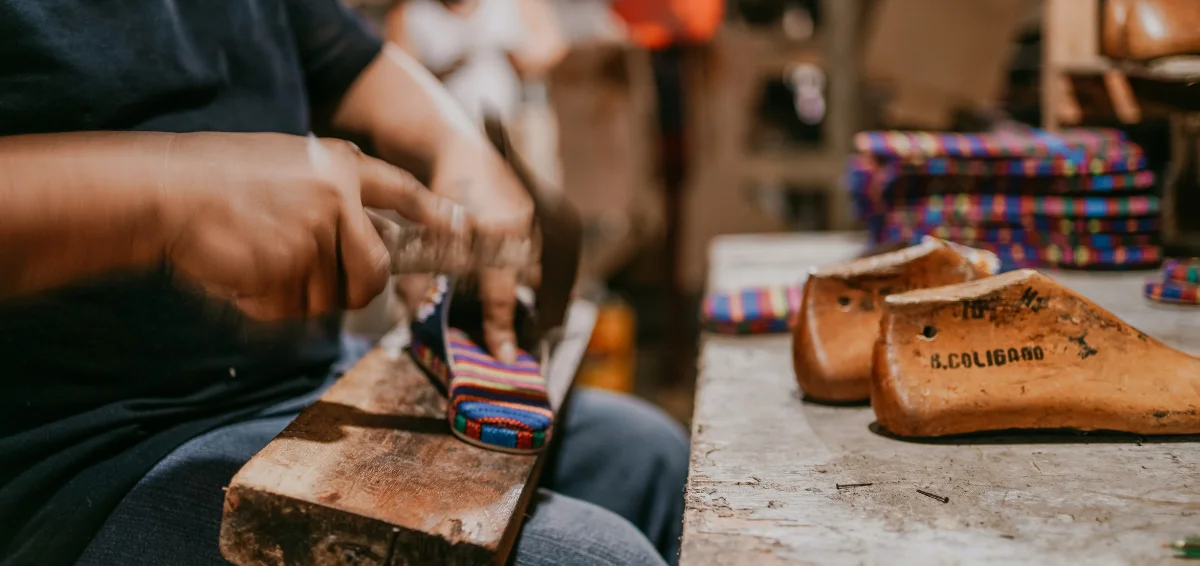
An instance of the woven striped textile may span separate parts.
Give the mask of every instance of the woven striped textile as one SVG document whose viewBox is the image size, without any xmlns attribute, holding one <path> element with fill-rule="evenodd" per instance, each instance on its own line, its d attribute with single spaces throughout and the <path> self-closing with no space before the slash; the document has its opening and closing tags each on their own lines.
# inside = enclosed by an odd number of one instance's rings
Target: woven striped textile
<svg viewBox="0 0 1200 566">
<path fill-rule="evenodd" d="M 906 160 L 862 154 L 851 156 L 849 165 L 851 169 L 878 171 L 884 170 L 897 175 L 954 175 L 980 177 L 1021 177 L 1028 178 L 1051 177 L 1076 177 L 1140 171 L 1146 169 L 1146 160 L 1141 148 L 1133 144 L 1121 144 L 1104 148 L 1098 151 L 1082 150 L 1075 155 L 1063 155 L 993 159 L 941 157 L 923 157 L 916 159 Z"/>
<path fill-rule="evenodd" d="M 927 224 L 911 226 L 890 225 L 883 228 L 883 241 L 907 242 L 918 243 L 923 237 L 930 236 L 951 241 L 981 241 L 996 244 L 1027 244 L 1037 246 L 1052 245 L 1070 247 L 1108 248 L 1155 245 L 1159 239 L 1157 234 L 1151 233 L 1125 234 L 1109 234 L 1038 232 L 1019 227 L 979 225 L 967 226 L 954 226 Z"/>
<path fill-rule="evenodd" d="M 528 353 L 518 350 L 518 360 L 512 365 L 501 364 L 459 330 L 451 328 L 448 343 L 454 370 L 449 389 L 450 407 L 449 418 L 454 429 L 470 438 L 488 445 L 527 450 L 541 448 L 545 443 L 554 417 L 538 362 Z"/>
<path fill-rule="evenodd" d="M 861 132 L 854 140 L 860 154 L 849 158 L 846 179 L 855 212 L 863 220 L 874 243 L 916 243 L 926 237 L 936 237 L 995 252 L 1004 269 L 1046 266 L 1106 269 L 1140 268 L 1161 263 L 1159 198 L 1150 192 L 1156 180 L 1141 148 L 1113 128 L 1074 128 L 1055 133 L 1010 123 L 983 134 L 909 131 Z"/>
<path fill-rule="evenodd" d="M 918 163 L 896 162 L 897 173 L 909 175 L 954 175 L 978 177 L 1016 177 L 1020 178 L 1059 177 L 1073 178 L 1115 173 L 1128 173 L 1146 169 L 1146 159 L 1139 148 L 1133 149 L 1129 146 L 1112 148 L 1098 153 L 1084 152 L 1082 158 L 1072 158 L 1065 156 L 1053 156 L 1041 158 L 1024 158 L 989 160 L 979 160 L 943 157 L 927 159 Z"/>
<path fill-rule="evenodd" d="M 1065 178 L 1029 178 L 1007 177 L 981 178 L 956 176 L 932 177 L 902 176 L 887 184 L 872 179 L 861 186 L 851 186 L 850 194 L 859 215 L 878 214 L 895 206 L 929 197 L 955 198 L 975 194 L 985 198 L 1000 195 L 1053 198 L 1068 198 L 1053 196 L 1073 192 L 1102 192 L 1106 193 L 1130 190 L 1144 190 L 1153 186 L 1154 174 L 1148 170 L 1135 173 Z"/>
<path fill-rule="evenodd" d="M 1163 274 L 1165 280 L 1193 284 L 1200 284 L 1200 258 L 1170 258 L 1163 264 Z"/>
<path fill-rule="evenodd" d="M 979 158 L 1003 158 L 1061 156 L 1081 160 L 1085 159 L 1088 150 L 1101 150 L 1124 141 L 1118 136 L 1091 131 L 1057 134 L 1035 129 L 1020 129 L 978 133 L 958 133 L 910 131 L 883 131 L 861 132 L 855 136 L 855 148 L 861 153 L 884 157 L 913 160 L 921 158 L 948 157 Z"/>
<path fill-rule="evenodd" d="M 1145 297 L 1151 300 L 1159 302 L 1194 305 L 1200 305 L 1200 289 L 1197 285 L 1173 281 L 1147 281 L 1143 290 Z"/>
<path fill-rule="evenodd" d="M 872 198 L 902 198 L 908 195 L 922 195 L 948 193 L 953 194 L 961 193 L 1039 195 L 1053 195 L 1082 192 L 1112 192 L 1145 190 L 1154 186 L 1155 176 L 1150 170 L 1137 172 L 1069 177 L 974 177 L 958 175 L 899 175 L 891 179 L 875 176 L 864 177 L 860 182 L 850 184 L 849 188 L 852 195 L 861 195 Z"/>
<path fill-rule="evenodd" d="M 446 391 L 449 401 L 447 416 L 453 432 L 468 442 L 496 450 L 518 453 L 534 453 L 544 447 L 551 437 L 554 412 L 551 408 L 539 362 L 524 349 L 517 348 L 517 361 L 512 364 L 502 364 L 470 338 L 471 334 L 463 329 L 448 326 L 455 293 L 453 279 L 438 275 L 428 296 L 416 313 L 412 325 L 412 339 L 407 350 L 415 362 Z M 519 326 L 528 314 L 527 307 L 519 305 L 515 316 Z M 476 335 L 481 332 L 482 320 L 475 322 Z M 470 297 L 459 297 L 462 302 Z"/>
<path fill-rule="evenodd" d="M 802 285 L 796 284 L 750 288 L 732 291 L 711 293 L 704 298 L 701 307 L 701 325 L 708 331 L 725 334 L 752 334 L 785 332 L 789 330 L 792 319 L 798 313 L 800 306 Z"/>
<path fill-rule="evenodd" d="M 1133 269 L 1159 265 L 1162 260 L 1162 249 L 1157 246 L 1122 247 L 1105 249 L 1101 248 L 1050 246 L 1033 246 L 1022 244 L 997 244 L 985 242 L 968 242 L 969 245 L 992 251 L 1000 258 L 1004 271 L 1020 268 L 1051 267 L 1075 268 Z"/>
<path fill-rule="evenodd" d="M 549 436 L 553 415 L 539 363 L 526 352 L 518 350 L 518 361 L 512 365 L 501 364 L 460 330 L 450 329 L 448 347 L 455 373 L 451 375 L 449 367 L 431 348 L 417 342 L 410 346 L 414 359 L 448 385 L 449 407 L 448 417 L 455 432 L 486 445 L 515 450 L 536 450 L 544 446 Z"/>
<path fill-rule="evenodd" d="M 942 226 L 947 230 L 958 230 L 980 226 L 1039 232 L 1050 238 L 1065 236 L 1079 237 L 1104 234 L 1117 236 L 1137 234 L 1148 234 L 1156 238 L 1161 227 L 1161 219 L 1156 217 L 1111 219 L 1072 219 L 1036 216 L 1023 217 L 1010 222 L 965 222 L 952 219 L 942 223 L 933 223 L 909 211 L 890 211 L 881 216 L 867 217 L 865 221 L 871 243 L 879 244 L 900 241 L 911 241 L 923 235 L 917 227 L 928 226 Z M 910 238 L 893 239 L 887 238 L 896 231 L 913 234 Z M 956 241 L 990 241 L 985 238 L 965 238 L 952 238 Z M 995 243 L 1034 243 L 1030 242 L 1010 242 L 990 240 Z M 1082 242 L 1075 245 L 1089 245 Z"/>
<path fill-rule="evenodd" d="M 940 223 L 950 220 L 973 222 L 998 221 L 1016 221 L 1024 217 L 1033 216 L 1100 218 L 1155 215 L 1159 212 L 1159 198 L 1153 195 L 1129 197 L 1089 198 L 1046 196 L 1040 197 L 1002 195 L 970 195 L 961 194 L 923 197 L 896 211 L 913 211 L 925 223 Z"/>
<path fill-rule="evenodd" d="M 1144 169 L 1142 171 L 1072 177 L 975 177 L 959 175 L 922 176 L 910 175 L 899 176 L 886 188 L 885 194 L 962 193 L 1001 193 L 1039 195 L 1078 192 L 1104 192 L 1147 189 L 1153 186 L 1155 179 L 1153 172 Z M 875 187 L 867 186 L 868 192 Z"/>
<path fill-rule="evenodd" d="M 955 197 L 931 197 L 919 200 L 917 204 L 899 207 L 884 212 L 882 216 L 874 215 L 864 218 L 869 227 L 874 223 L 881 228 L 887 224 L 915 225 L 920 224 L 977 224 L 987 222 L 997 222 L 1021 224 L 1043 224 L 1046 228 L 1033 228 L 1060 231 L 1090 231 L 1094 233 L 1115 233 L 1119 231 L 1154 231 L 1158 228 L 1144 228 L 1144 225 L 1156 225 L 1159 202 L 1157 197 L 1135 197 L 1123 199 L 1060 199 L 1053 201 L 1015 197 L 978 198 L 980 195 L 955 195 Z M 1092 223 L 1089 219 L 1106 217 L 1142 217 L 1131 223 L 1125 218 L 1120 221 Z M 1104 229 L 1105 225 L 1110 225 L 1115 229 Z M 1047 218 L 1042 221 L 1030 218 Z M 1130 226 L 1141 229 L 1130 230 Z M 1069 224 L 1071 229 L 1062 228 Z"/>
</svg>

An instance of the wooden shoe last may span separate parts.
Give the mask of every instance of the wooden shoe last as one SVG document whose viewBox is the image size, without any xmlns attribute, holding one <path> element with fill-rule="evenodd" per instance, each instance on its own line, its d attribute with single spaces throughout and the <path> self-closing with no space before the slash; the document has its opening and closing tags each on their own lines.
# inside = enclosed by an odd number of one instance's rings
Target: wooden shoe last
<svg viewBox="0 0 1200 566">
<path fill-rule="evenodd" d="M 1100 42 L 1102 54 L 1109 58 L 1121 60 L 1144 60 L 1181 55 L 1200 54 L 1200 3 L 1195 0 L 1106 0 L 1102 9 Z"/>
<path fill-rule="evenodd" d="M 860 401 L 869 398 L 870 388 L 872 347 L 878 335 L 883 299 L 892 293 L 964 282 L 988 276 L 988 272 L 941 240 L 931 239 L 919 245 L 838 265 L 813 270 L 806 281 L 793 338 L 793 357 L 795 373 L 800 386 L 806 396 L 819 401 L 842 402 Z"/>
<path fill-rule="evenodd" d="M 1045 275 L 1028 269 L 973 282 L 888 296 L 883 309 L 880 338 L 875 348 L 872 404 L 879 424 L 896 435 L 923 437 L 1011 429 L 1048 429 L 1109 430 L 1148 434 L 1200 434 L 1200 360 L 1164 345 Z"/>
</svg>

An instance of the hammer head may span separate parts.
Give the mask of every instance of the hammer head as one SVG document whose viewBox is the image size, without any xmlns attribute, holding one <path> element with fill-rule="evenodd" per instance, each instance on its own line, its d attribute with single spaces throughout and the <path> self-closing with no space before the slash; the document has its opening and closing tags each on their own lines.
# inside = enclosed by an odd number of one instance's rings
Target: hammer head
<svg viewBox="0 0 1200 566">
<path fill-rule="evenodd" d="M 485 129 L 490 140 L 497 150 L 506 160 L 534 202 L 536 230 L 540 236 L 540 269 L 540 284 L 536 294 L 537 320 L 535 334 L 542 339 L 564 324 L 579 269 L 582 244 L 582 222 L 576 209 L 558 192 L 547 191 L 537 177 L 518 155 L 504 126 L 496 116 L 488 116 L 485 120 Z"/>
</svg>

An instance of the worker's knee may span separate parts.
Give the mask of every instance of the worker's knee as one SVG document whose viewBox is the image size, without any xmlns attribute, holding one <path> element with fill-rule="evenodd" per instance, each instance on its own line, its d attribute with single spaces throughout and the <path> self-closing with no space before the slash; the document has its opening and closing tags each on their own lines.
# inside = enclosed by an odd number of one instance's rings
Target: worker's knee
<svg viewBox="0 0 1200 566">
<path fill-rule="evenodd" d="M 612 512 L 595 505 L 545 490 L 540 490 L 535 494 L 532 515 L 525 523 L 515 549 L 515 563 L 519 566 L 537 566 L 567 564 L 590 565 L 594 564 L 615 565 L 665 565 L 663 559 L 647 539 L 634 525 Z"/>
<path fill-rule="evenodd" d="M 689 442 L 683 427 L 657 407 L 643 400 L 631 396 L 590 389 L 578 391 L 566 416 L 571 441 L 563 450 L 586 451 L 594 457 L 624 461 L 642 468 L 649 467 L 654 474 L 663 474 L 685 481 L 688 466 Z"/>
</svg>

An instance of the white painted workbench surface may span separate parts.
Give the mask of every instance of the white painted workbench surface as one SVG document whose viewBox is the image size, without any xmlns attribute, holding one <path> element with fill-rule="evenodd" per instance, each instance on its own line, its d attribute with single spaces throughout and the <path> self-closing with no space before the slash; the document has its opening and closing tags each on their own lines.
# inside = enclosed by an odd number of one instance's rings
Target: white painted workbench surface
<svg viewBox="0 0 1200 566">
<path fill-rule="evenodd" d="M 935 565 L 940 564 L 1179 564 L 1161 544 L 1184 534 L 1200 533 L 1200 444 L 1195 438 L 1145 439 L 1116 435 L 1031 434 L 931 443 L 898 441 L 872 431 L 874 416 L 869 407 L 830 407 L 801 402 L 794 378 L 788 336 L 730 337 L 707 335 L 702 340 L 681 564 L 887 564 Z M 710 254 L 710 289 L 797 281 L 813 265 L 849 259 L 864 249 L 857 235 L 726 236 L 715 241 Z M 1141 282 L 1154 273 L 1048 273 L 1156 338 L 1200 355 L 1200 310 L 1149 305 L 1141 296 Z M 916 488 L 951 498 L 946 505 L 917 493 Z M 873 486 L 837 490 L 834 484 L 869 483 Z"/>
</svg>

